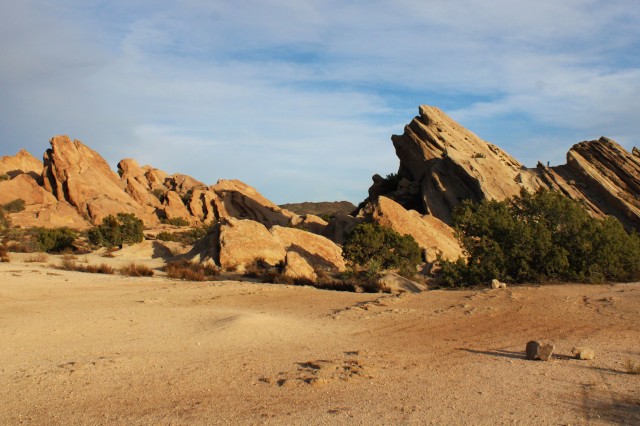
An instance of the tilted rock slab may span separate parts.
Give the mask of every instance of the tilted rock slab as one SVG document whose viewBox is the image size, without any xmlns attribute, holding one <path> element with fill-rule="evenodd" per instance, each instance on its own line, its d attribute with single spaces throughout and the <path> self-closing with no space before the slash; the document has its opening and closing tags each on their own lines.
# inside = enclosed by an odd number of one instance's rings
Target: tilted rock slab
<svg viewBox="0 0 640 426">
<path fill-rule="evenodd" d="M 41 175 L 43 168 L 43 163 L 37 159 L 24 149 L 21 149 L 15 156 L 4 156 L 0 157 L 0 175 L 7 175 L 12 178 L 21 174 L 28 174 L 37 179 Z"/>
<path fill-rule="evenodd" d="M 570 198 L 583 201 L 594 216 L 613 215 L 619 219 L 629 228 L 640 229 L 640 158 L 636 150 L 632 154 L 613 141 L 604 137 L 597 140 L 578 143 L 567 153 L 567 165 L 547 167 L 540 163 L 537 168 L 528 169 L 501 149 L 483 140 L 457 123 L 436 107 L 422 105 L 419 109 L 419 114 L 405 128 L 403 134 L 391 136 L 400 164 L 398 174 L 401 184 L 391 196 L 403 205 L 437 217 L 447 223 L 451 223 L 451 211 L 464 200 L 481 201 L 485 199 L 502 200 L 518 195 L 523 187 L 532 193 L 541 188 L 559 191 Z M 371 199 L 381 194 L 381 183 L 374 183 L 370 190 Z"/>
<path fill-rule="evenodd" d="M 341 248 L 327 238 L 319 235 L 295 228 L 277 226 L 273 226 L 270 231 L 273 236 L 281 243 L 285 250 L 296 252 L 315 268 L 330 271 L 344 271 L 346 267 Z"/>
</svg>

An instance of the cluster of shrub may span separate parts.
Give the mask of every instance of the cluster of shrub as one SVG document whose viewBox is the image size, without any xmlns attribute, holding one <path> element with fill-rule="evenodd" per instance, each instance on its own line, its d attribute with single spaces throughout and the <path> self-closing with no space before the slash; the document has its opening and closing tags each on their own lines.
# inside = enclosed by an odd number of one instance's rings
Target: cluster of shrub
<svg viewBox="0 0 640 426">
<path fill-rule="evenodd" d="M 454 262 L 441 261 L 440 281 L 451 286 L 471 285 L 485 283 L 495 278 L 502 281 L 515 283 L 530 282 L 558 282 L 563 281 L 582 282 L 629 281 L 640 279 L 640 238 L 636 232 L 628 233 L 617 219 L 610 217 L 599 219 L 590 216 L 582 204 L 555 192 L 541 191 L 532 194 L 523 190 L 519 196 L 507 201 L 484 201 L 480 203 L 465 202 L 454 211 L 453 218 L 455 230 L 467 256 L 467 261 L 461 258 Z"/>
</svg>

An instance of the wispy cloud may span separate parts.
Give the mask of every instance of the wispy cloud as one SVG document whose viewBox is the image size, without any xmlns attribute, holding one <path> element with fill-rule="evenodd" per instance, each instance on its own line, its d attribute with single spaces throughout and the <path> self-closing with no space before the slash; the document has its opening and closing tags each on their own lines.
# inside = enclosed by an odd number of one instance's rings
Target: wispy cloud
<svg viewBox="0 0 640 426">
<path fill-rule="evenodd" d="M 411 0 L 357 2 L 272 0 L 264 1 L 97 1 L 63 0 L 52 2 L 26 0 L 5 5 L 0 18 L 0 50 L 4 56 L 0 71 L 0 137 L 5 155 L 24 146 L 39 155 L 48 137 L 62 132 L 83 140 L 114 162 L 128 156 L 172 172 L 184 172 L 211 183 L 220 178 L 241 178 L 278 202 L 345 198 L 356 202 L 365 197 L 371 174 L 393 172 L 398 163 L 388 138 L 412 118 L 420 102 L 441 106 L 473 131 L 498 144 L 527 164 L 544 155 L 556 163 L 573 143 L 605 134 L 631 147 L 640 129 L 636 111 L 640 109 L 640 13 L 631 1 L 584 0 L 520 2 L 501 0 L 434 2 Z"/>
</svg>

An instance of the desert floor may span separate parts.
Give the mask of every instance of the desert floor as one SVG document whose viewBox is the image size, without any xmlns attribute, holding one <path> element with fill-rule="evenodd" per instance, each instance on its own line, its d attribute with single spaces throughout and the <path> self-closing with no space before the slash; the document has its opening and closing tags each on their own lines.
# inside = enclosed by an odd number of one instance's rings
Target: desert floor
<svg viewBox="0 0 640 426">
<path fill-rule="evenodd" d="M 45 263 L 27 262 L 26 255 L 12 254 L 11 263 L 0 264 L 0 424 L 439 424 L 640 424 L 640 375 L 627 374 L 625 364 L 629 359 L 640 361 L 640 284 L 528 286 L 458 291 L 435 290 L 420 294 L 391 295 L 342 293 L 308 288 L 232 281 L 189 283 L 161 278 L 131 278 L 62 271 L 48 266 L 59 259 L 50 255 Z M 528 339 L 546 339 L 556 344 L 556 354 L 550 362 L 524 360 L 524 349 Z M 570 357 L 573 346 L 589 346 L 597 352 L 595 361 L 579 361 Z"/>
</svg>

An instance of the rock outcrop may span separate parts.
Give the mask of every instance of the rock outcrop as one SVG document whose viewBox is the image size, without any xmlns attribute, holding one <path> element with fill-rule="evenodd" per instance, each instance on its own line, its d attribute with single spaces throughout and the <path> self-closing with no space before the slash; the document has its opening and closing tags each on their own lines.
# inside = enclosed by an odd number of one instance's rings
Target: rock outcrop
<svg viewBox="0 0 640 426">
<path fill-rule="evenodd" d="M 154 222 L 155 218 L 125 192 L 118 177 L 111 169 L 107 162 L 97 153 L 79 141 L 72 141 L 68 136 L 55 136 L 50 142 L 52 148 L 47 150 L 44 156 L 44 168 L 42 174 L 45 189 L 52 193 L 60 201 L 65 201 L 75 207 L 81 215 L 88 217 L 92 223 L 97 224 L 106 216 L 120 212 L 132 213 L 148 223 Z"/>
<path fill-rule="evenodd" d="M 37 179 L 41 175 L 43 167 L 43 163 L 34 157 L 24 149 L 21 149 L 15 156 L 4 156 L 0 157 L 0 176 L 7 175 L 10 179 L 21 174 L 28 174 Z"/>
<path fill-rule="evenodd" d="M 640 159 L 637 152 L 629 153 L 612 140 L 603 137 L 598 140 L 582 142 L 573 146 L 567 155 L 567 165 L 549 167 L 539 164 L 536 168 L 528 169 L 499 148 L 481 139 L 457 123 L 436 107 L 420 106 L 419 113 L 404 130 L 404 134 L 392 136 L 392 141 L 400 161 L 397 184 L 389 190 L 388 183 L 377 175 L 370 190 L 370 198 L 374 199 L 380 195 L 387 195 L 409 209 L 415 209 L 424 214 L 432 215 L 447 223 L 451 223 L 451 210 L 465 200 L 480 201 L 485 199 L 502 200 L 518 195 L 523 188 L 531 192 L 542 188 L 556 190 L 573 199 L 583 201 L 594 216 L 613 215 L 619 219 L 629 228 L 640 229 Z"/>
<path fill-rule="evenodd" d="M 434 216 L 430 215 L 422 215 L 414 210 L 408 211 L 399 204 L 384 196 L 379 196 L 376 200 L 371 202 L 362 210 L 360 214 L 379 225 L 391 228 L 402 235 L 411 235 L 426 253 L 425 259 L 429 262 L 434 262 L 439 254 L 444 258 L 452 261 L 463 255 L 462 249 L 454 235 L 452 228 Z"/>
</svg>

